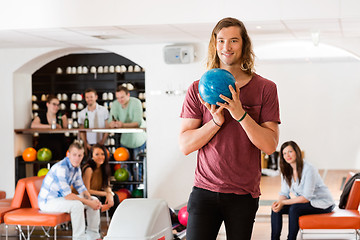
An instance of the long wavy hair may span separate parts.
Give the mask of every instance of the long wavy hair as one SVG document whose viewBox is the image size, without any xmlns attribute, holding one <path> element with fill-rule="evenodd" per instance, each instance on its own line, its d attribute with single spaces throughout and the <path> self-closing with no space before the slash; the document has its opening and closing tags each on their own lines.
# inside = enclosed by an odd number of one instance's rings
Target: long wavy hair
<svg viewBox="0 0 360 240">
<path fill-rule="evenodd" d="M 207 69 L 209 70 L 215 68 L 220 68 L 220 60 L 217 54 L 216 48 L 217 40 L 217 36 L 221 29 L 233 26 L 239 27 L 243 43 L 242 47 L 241 66 L 241 70 L 248 74 L 248 75 L 252 75 L 255 71 L 254 65 L 255 55 L 252 48 L 252 43 L 244 24 L 240 20 L 233 18 L 228 17 L 220 20 L 214 28 L 212 32 L 208 48 Z"/>
<path fill-rule="evenodd" d="M 98 144 L 94 144 L 96 145 L 93 145 L 89 154 L 88 160 L 87 161 L 84 165 L 82 169 L 83 173 L 89 166 L 93 171 L 97 168 L 96 162 L 93 159 L 93 155 L 92 157 L 95 148 L 99 148 L 100 149 L 104 152 L 105 158 L 104 163 L 100 166 L 102 174 L 102 186 L 103 188 L 108 187 L 111 173 L 109 164 L 109 160 L 106 148 L 102 145 Z"/>
<path fill-rule="evenodd" d="M 302 155 L 301 150 L 297 144 L 293 141 L 289 141 L 284 143 L 283 143 L 280 150 L 280 170 L 288 185 L 291 186 L 291 182 L 293 177 L 293 170 L 290 164 L 288 164 L 285 160 L 283 155 L 283 151 L 286 147 L 291 146 L 294 150 L 296 154 L 296 168 L 298 176 L 299 182 L 301 182 L 301 179 L 303 167 L 304 163 Z"/>
</svg>

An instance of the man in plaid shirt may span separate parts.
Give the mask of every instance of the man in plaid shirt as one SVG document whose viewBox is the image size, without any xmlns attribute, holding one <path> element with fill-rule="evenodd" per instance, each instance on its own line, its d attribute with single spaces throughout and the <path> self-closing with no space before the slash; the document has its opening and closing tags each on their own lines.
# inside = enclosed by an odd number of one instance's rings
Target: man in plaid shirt
<svg viewBox="0 0 360 240">
<path fill-rule="evenodd" d="M 100 209 L 102 205 L 96 197 L 91 197 L 83 182 L 81 172 L 80 166 L 84 153 L 84 148 L 77 141 L 69 146 L 69 157 L 66 157 L 61 161 L 53 165 L 44 179 L 38 198 L 38 201 L 40 209 L 45 212 L 63 212 L 70 213 L 72 226 L 72 235 L 74 240 L 87 240 L 100 238 L 99 230 L 100 226 Z M 75 188 L 80 195 L 72 194 L 71 185 Z M 85 226 L 85 217 L 84 210 L 86 211 L 87 221 L 87 229 Z"/>
</svg>

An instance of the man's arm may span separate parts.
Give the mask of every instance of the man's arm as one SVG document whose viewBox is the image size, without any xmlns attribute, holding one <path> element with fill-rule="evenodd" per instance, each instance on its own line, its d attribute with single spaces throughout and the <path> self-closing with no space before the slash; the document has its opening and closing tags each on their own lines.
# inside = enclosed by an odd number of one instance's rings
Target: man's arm
<svg viewBox="0 0 360 240">
<path fill-rule="evenodd" d="M 107 121 L 107 125 L 105 126 L 112 128 L 116 128 L 117 126 L 117 122 L 118 122 L 115 117 L 113 111 L 113 109 L 110 109 L 109 117 Z"/>
<path fill-rule="evenodd" d="M 102 205 L 98 199 L 92 199 L 88 191 L 87 190 L 81 193 L 84 197 L 82 198 L 77 195 L 73 193 L 71 193 L 65 196 L 64 198 L 67 200 L 78 200 L 82 202 L 84 204 L 91 207 L 92 209 L 96 210 L 100 209 Z"/>
<path fill-rule="evenodd" d="M 110 133 L 104 133 L 102 138 L 99 143 L 99 144 L 104 145 L 107 138 L 108 138 L 109 134 Z M 105 123 L 104 124 L 105 128 L 109 128 L 110 127 L 108 121 L 108 119 L 105 119 Z"/>
<path fill-rule="evenodd" d="M 267 122 L 263 123 L 260 125 L 255 122 L 250 116 L 246 116 L 246 118 L 240 123 L 252 143 L 258 148 L 264 152 L 269 155 L 276 151 L 276 148 L 278 144 L 279 138 L 279 132 L 278 123 L 274 122 Z"/>
<path fill-rule="evenodd" d="M 117 121 L 117 123 L 116 127 L 121 128 L 135 128 L 140 127 L 140 125 L 143 119 L 143 113 L 142 106 L 140 100 L 138 102 L 134 103 L 133 108 L 131 108 L 131 112 L 128 111 L 127 113 L 129 114 L 131 122 L 126 123 L 119 121 Z"/>
<path fill-rule="evenodd" d="M 118 121 L 119 124 L 118 127 L 123 128 L 135 128 L 139 127 L 139 126 L 138 122 L 125 123 Z"/>
<path fill-rule="evenodd" d="M 219 96 L 227 103 L 218 103 L 219 106 L 223 107 L 228 110 L 232 117 L 236 120 L 242 119 L 239 123 L 243 128 L 251 142 L 258 148 L 264 152 L 269 155 L 275 151 L 278 144 L 279 138 L 279 134 L 278 123 L 274 122 L 265 122 L 260 125 L 252 119 L 250 115 L 246 114 L 245 110 L 244 110 L 240 101 L 240 87 L 238 81 L 234 84 L 236 85 L 235 90 L 230 84 L 229 89 L 232 94 L 232 99 L 222 95 Z"/>
<path fill-rule="evenodd" d="M 101 204 L 99 200 L 96 198 L 97 199 L 92 199 L 90 194 L 86 188 L 82 179 L 81 172 L 81 170 L 78 170 L 74 177 L 75 177 L 73 184 L 74 187 L 82 197 L 80 197 L 70 191 L 66 191 L 66 190 L 63 192 L 71 192 L 63 198 L 67 200 L 78 200 L 82 202 L 84 204 L 89 206 L 95 210 L 97 210 L 101 208 Z M 65 181 L 63 184 L 64 189 L 70 188 L 70 187 Z"/>
<path fill-rule="evenodd" d="M 181 124 L 179 139 L 180 150 L 186 155 L 199 149 L 209 142 L 213 136 L 217 133 L 220 127 L 215 124 L 212 120 L 200 127 L 202 119 L 197 119 L 183 118 Z"/>
<path fill-rule="evenodd" d="M 110 133 L 104 133 L 102 138 L 99 143 L 99 144 L 104 145 L 107 138 L 108 138 L 109 134 Z"/>
<path fill-rule="evenodd" d="M 135 128 L 140 127 L 140 125 L 143 119 L 143 110 L 142 106 L 141 101 L 137 99 L 133 106 L 132 110 L 133 111 L 129 113 L 130 119 L 131 122 L 127 123 L 122 123 L 122 126 L 120 127 L 127 128 Z"/>
<path fill-rule="evenodd" d="M 88 144 L 87 139 L 86 132 L 82 131 L 79 132 L 80 138 L 83 142 L 84 150 L 85 150 L 85 154 L 87 155 L 91 148 L 91 145 Z M 84 128 L 84 125 L 82 124 L 80 124 L 80 128 Z"/>
</svg>

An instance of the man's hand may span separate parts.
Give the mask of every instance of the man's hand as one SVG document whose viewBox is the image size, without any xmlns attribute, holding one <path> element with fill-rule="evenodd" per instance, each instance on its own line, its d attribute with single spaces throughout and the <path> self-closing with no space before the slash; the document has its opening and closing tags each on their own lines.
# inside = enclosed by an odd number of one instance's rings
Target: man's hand
<svg viewBox="0 0 360 240">
<path fill-rule="evenodd" d="M 120 121 L 116 121 L 116 128 L 120 128 L 124 127 L 124 123 Z"/>
<path fill-rule="evenodd" d="M 201 97 L 199 93 L 198 96 L 198 97 L 201 103 L 206 107 L 213 117 L 214 120 L 217 124 L 222 125 L 224 123 L 225 119 L 223 109 L 225 108 L 222 106 L 218 107 L 215 105 L 210 105 L 210 104 L 205 102 Z"/>
<path fill-rule="evenodd" d="M 79 200 L 79 198 L 76 194 L 72 193 L 69 194 L 64 197 L 66 200 Z"/>
<path fill-rule="evenodd" d="M 109 127 L 112 128 L 116 128 L 116 122 L 118 121 L 113 121 L 109 123 Z"/>
<path fill-rule="evenodd" d="M 232 98 L 229 98 L 223 95 L 220 95 L 220 98 L 226 101 L 225 103 L 216 103 L 220 106 L 228 110 L 231 115 L 235 120 L 239 120 L 244 114 L 245 112 L 243 108 L 242 109 L 242 104 L 239 97 L 240 95 L 240 88 L 239 83 L 236 82 L 235 85 L 235 89 L 231 86 L 233 85 L 229 85 L 229 89 L 232 94 Z"/>
<path fill-rule="evenodd" d="M 97 199 L 90 199 L 87 201 L 87 205 L 91 207 L 91 208 L 95 210 L 99 210 L 102 206 L 101 202 L 96 198 Z"/>
</svg>

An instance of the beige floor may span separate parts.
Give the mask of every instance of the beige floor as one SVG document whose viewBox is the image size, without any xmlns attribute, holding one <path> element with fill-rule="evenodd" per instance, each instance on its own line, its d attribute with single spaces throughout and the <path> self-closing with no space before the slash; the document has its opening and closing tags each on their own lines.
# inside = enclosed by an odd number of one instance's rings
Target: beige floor
<svg viewBox="0 0 360 240">
<path fill-rule="evenodd" d="M 263 176 L 261 182 L 261 190 L 262 194 L 260 198 L 260 205 L 254 226 L 252 240 L 265 240 L 270 239 L 270 235 L 271 229 L 270 223 L 271 203 L 278 198 L 278 193 L 280 189 L 280 176 L 273 177 Z M 327 171 L 323 170 L 319 172 L 322 176 L 326 185 L 328 186 L 335 200 L 339 200 L 341 193 L 341 188 L 345 178 L 350 170 L 329 170 Z M 286 239 L 287 233 L 287 224 L 286 226 L 287 219 L 284 219 L 284 225 L 281 240 Z M 225 240 L 225 229 L 222 227 L 219 233 L 218 240 Z M 107 232 L 107 227 L 106 220 L 103 216 L 102 221 L 102 232 L 105 233 Z M 58 230 L 58 238 L 62 238 L 61 235 L 71 235 L 70 231 Z M 47 239 L 43 237 L 39 238 L 33 237 L 30 239 Z M 15 234 L 16 232 L 13 228 L 10 234 Z M 8 239 L 17 239 L 19 238 L 14 236 Z M 3 234 L 5 229 L 2 229 Z M 357 172 L 356 169 L 352 171 Z M 327 239 L 326 237 L 321 239 Z M 337 238 L 340 239 L 345 239 L 343 238 Z"/>
</svg>

